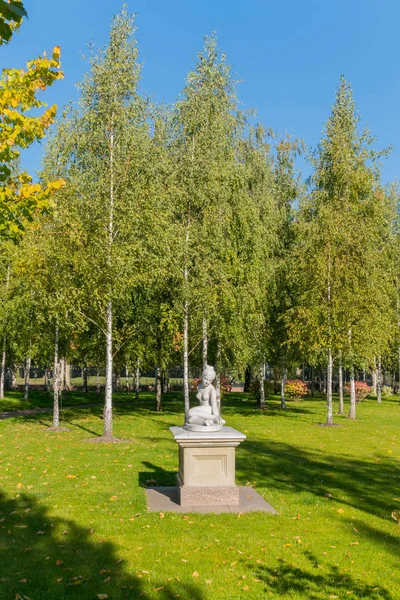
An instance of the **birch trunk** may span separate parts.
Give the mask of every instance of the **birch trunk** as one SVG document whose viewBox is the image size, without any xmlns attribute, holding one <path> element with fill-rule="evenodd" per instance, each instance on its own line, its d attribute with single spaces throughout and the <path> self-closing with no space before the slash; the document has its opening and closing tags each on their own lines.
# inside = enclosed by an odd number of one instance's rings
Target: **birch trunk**
<svg viewBox="0 0 400 600">
<path fill-rule="evenodd" d="M 332 352 L 332 348 L 328 348 L 328 353 L 327 378 L 326 398 L 327 396 L 327 420 L 326 425 L 330 426 L 333 425 L 333 412 L 332 389 L 332 381 L 333 367 Z"/>
<path fill-rule="evenodd" d="M 281 373 L 281 407 L 282 409 L 286 409 L 285 393 L 285 389 L 287 378 L 287 374 L 286 363 L 285 358 L 282 358 Z"/>
<path fill-rule="evenodd" d="M 65 388 L 68 390 L 72 389 L 71 388 L 71 364 L 65 360 L 65 373 L 64 377 L 65 383 Z"/>
<path fill-rule="evenodd" d="M 3 341 L 3 345 L 1 362 L 0 383 L 0 398 L 4 400 L 5 380 L 5 375 L 6 353 L 6 339 L 4 335 Z"/>
<path fill-rule="evenodd" d="M 208 362 L 207 363 L 208 357 L 208 332 L 207 321 L 205 317 L 203 319 L 203 345 L 202 354 L 203 368 L 204 370 L 207 366 Z"/>
<path fill-rule="evenodd" d="M 59 359 L 59 382 L 60 392 L 63 392 L 65 388 L 65 360 L 63 359 Z"/>
<path fill-rule="evenodd" d="M 112 340 L 112 302 L 108 300 L 107 307 L 106 336 L 106 368 L 105 395 L 104 418 L 104 437 L 111 437 L 113 431 L 112 408 L 112 394 L 113 372 Z"/>
<path fill-rule="evenodd" d="M 378 359 L 377 380 L 377 402 L 380 403 L 382 402 L 382 369 L 381 356 L 379 356 Z"/>
<path fill-rule="evenodd" d="M 398 388 L 398 395 L 400 395 L 400 347 L 399 345 L 398 352 L 398 359 L 399 371 Z"/>
<path fill-rule="evenodd" d="M 140 360 L 138 359 L 136 371 L 135 393 L 136 400 L 139 400 L 140 390 Z"/>
<path fill-rule="evenodd" d="M 184 327 L 183 340 L 184 352 L 183 385 L 184 399 L 185 421 L 190 407 L 189 402 L 189 376 L 188 353 L 188 331 L 189 309 L 188 302 L 189 301 L 185 300 L 184 307 Z M 187 269 L 185 269 L 186 275 L 187 277 Z"/>
<path fill-rule="evenodd" d="M 6 352 L 6 337 L 4 334 L 3 341 L 2 353 L 1 362 L 0 385 L 0 398 L 2 399 L 4 398 L 5 384 L 5 374 Z M 7 268 L 6 283 L 6 292 L 8 296 L 9 281 L 10 279 L 10 267 L 9 264 Z M 4 320 L 4 326 L 6 323 L 6 317 Z"/>
<path fill-rule="evenodd" d="M 340 355 L 340 357 L 338 374 L 339 384 L 339 414 L 343 415 L 344 413 L 344 406 L 343 385 L 343 376 L 342 359 Z"/>
<path fill-rule="evenodd" d="M 157 365 L 156 374 L 156 411 L 160 412 L 161 410 L 162 412 L 162 374 L 161 367 Z"/>
<path fill-rule="evenodd" d="M 374 355 L 374 360 L 373 358 L 374 363 L 372 371 L 372 390 L 373 394 L 377 395 L 377 371 L 376 358 Z M 400 356 L 399 359 L 400 361 Z"/>
<path fill-rule="evenodd" d="M 216 362 L 215 368 L 216 374 L 216 385 L 215 383 L 216 393 L 217 405 L 219 413 L 221 413 L 221 363 L 221 357 L 220 348 L 219 344 L 217 345 Z"/>
<path fill-rule="evenodd" d="M 17 385 L 17 377 L 16 368 L 14 364 L 12 364 L 11 367 L 11 387 L 12 389 L 16 389 Z"/>
<path fill-rule="evenodd" d="M 351 419 L 356 419 L 356 400 L 355 385 L 355 381 L 354 366 L 352 365 L 350 369 L 350 408 L 348 417 Z"/>
<path fill-rule="evenodd" d="M 50 393 L 50 369 L 48 368 L 46 368 L 45 373 L 45 391 L 48 393 Z"/>
<path fill-rule="evenodd" d="M 25 378 L 24 389 L 24 400 L 28 402 L 29 396 L 29 384 L 30 374 L 31 362 L 31 358 L 29 355 L 26 359 L 25 363 L 24 380 Z"/>
<path fill-rule="evenodd" d="M 266 409 L 265 408 L 265 393 L 264 386 L 265 368 L 265 364 L 263 364 L 260 369 L 259 379 L 260 383 L 260 387 L 259 408 L 262 410 Z"/>
<path fill-rule="evenodd" d="M 58 357 L 59 335 L 59 329 L 57 324 L 55 330 L 54 356 L 54 361 L 53 384 L 53 427 L 58 429 L 59 425 L 59 389 L 60 385 L 59 380 L 59 362 Z"/>
<path fill-rule="evenodd" d="M 130 390 L 129 379 L 129 373 L 128 366 L 126 366 L 125 369 L 125 384 L 126 392 L 128 395 Z"/>
<path fill-rule="evenodd" d="M 314 396 L 315 392 L 314 372 L 314 367 L 312 366 L 311 365 L 310 372 L 310 384 L 311 396 Z"/>
<path fill-rule="evenodd" d="M 169 376 L 167 371 L 166 370 L 162 370 L 162 392 L 163 394 L 169 392 Z"/>
</svg>

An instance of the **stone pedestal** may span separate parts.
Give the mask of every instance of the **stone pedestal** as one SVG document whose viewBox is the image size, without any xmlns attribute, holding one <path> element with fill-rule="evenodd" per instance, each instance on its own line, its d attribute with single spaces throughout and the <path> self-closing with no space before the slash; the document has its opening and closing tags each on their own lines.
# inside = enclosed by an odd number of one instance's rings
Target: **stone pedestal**
<svg viewBox="0 0 400 600">
<path fill-rule="evenodd" d="M 235 448 L 246 438 L 244 434 L 230 427 L 225 426 L 220 431 L 208 433 L 189 431 L 182 427 L 171 427 L 170 430 L 179 446 L 179 471 L 177 475 L 177 483 L 180 506 L 198 506 L 239 505 L 239 489 L 235 483 Z"/>
</svg>

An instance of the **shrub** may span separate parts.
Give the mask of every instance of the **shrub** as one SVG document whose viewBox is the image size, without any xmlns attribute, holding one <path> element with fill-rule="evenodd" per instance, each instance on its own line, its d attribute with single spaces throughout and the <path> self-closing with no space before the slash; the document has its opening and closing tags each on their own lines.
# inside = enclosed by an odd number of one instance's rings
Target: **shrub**
<svg viewBox="0 0 400 600">
<path fill-rule="evenodd" d="M 382 396 L 389 396 L 393 394 L 393 390 L 392 387 L 384 385 L 385 386 L 382 386 L 381 392 Z"/>
<path fill-rule="evenodd" d="M 302 398 L 303 396 L 307 395 L 309 391 L 306 383 L 298 379 L 288 380 L 287 379 L 285 387 L 285 396 L 291 399 L 298 400 Z"/>
<path fill-rule="evenodd" d="M 202 378 L 193 378 L 192 383 L 191 381 L 190 387 L 191 391 L 197 391 L 197 388 L 199 384 L 202 380 Z"/>
<path fill-rule="evenodd" d="M 367 383 L 359 381 L 355 381 L 355 386 L 356 402 L 359 402 L 366 398 L 370 393 L 371 392 L 371 388 Z M 345 388 L 348 393 L 350 393 L 350 383 L 346 383 L 346 384 Z"/>
</svg>

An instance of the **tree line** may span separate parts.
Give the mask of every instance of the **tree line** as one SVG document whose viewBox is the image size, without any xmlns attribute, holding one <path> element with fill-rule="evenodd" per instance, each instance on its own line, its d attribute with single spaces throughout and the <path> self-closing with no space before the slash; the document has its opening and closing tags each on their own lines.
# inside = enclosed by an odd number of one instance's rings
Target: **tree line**
<svg viewBox="0 0 400 600">
<path fill-rule="evenodd" d="M 28 214 L 13 212 L 18 227 L 4 227 L 1 242 L 0 278 L 2 359 L 0 393 L 4 393 L 5 367 L 31 360 L 44 368 L 54 364 L 54 426 L 59 426 L 60 360 L 105 368 L 104 438 L 112 437 L 113 374 L 122 369 L 157 368 L 157 408 L 161 408 L 161 381 L 168 369 L 182 364 L 184 411 L 189 409 L 189 366 L 215 365 L 218 375 L 230 373 L 242 378 L 246 372 L 259 382 L 259 407 L 265 408 L 264 379 L 265 363 L 278 372 L 282 383 L 281 406 L 285 408 L 285 379 L 294 368 L 305 363 L 327 370 L 327 425 L 333 424 L 332 382 L 334 370 L 342 383 L 344 367 L 350 372 L 350 418 L 356 417 L 355 379 L 358 369 L 374 369 L 380 382 L 382 363 L 399 372 L 400 365 L 399 224 L 397 187 L 381 184 L 381 162 L 388 150 L 376 151 L 376 140 L 361 126 L 349 83 L 342 77 L 320 144 L 308 157 L 313 171 L 307 183 L 295 166 L 298 155 L 306 152 L 303 142 L 295 137 L 278 135 L 240 107 L 230 66 L 214 35 L 208 36 L 178 100 L 171 106 L 156 104 L 139 89 L 141 72 L 133 18 L 124 8 L 113 20 L 107 46 L 91 55 L 89 70 L 79 85 L 79 100 L 65 107 L 46 146 L 39 190 L 51 190 L 52 206 L 37 207 Z M 7 177 L 19 166 L 12 159 Z M 339 409 L 343 412 L 343 384 Z"/>
</svg>

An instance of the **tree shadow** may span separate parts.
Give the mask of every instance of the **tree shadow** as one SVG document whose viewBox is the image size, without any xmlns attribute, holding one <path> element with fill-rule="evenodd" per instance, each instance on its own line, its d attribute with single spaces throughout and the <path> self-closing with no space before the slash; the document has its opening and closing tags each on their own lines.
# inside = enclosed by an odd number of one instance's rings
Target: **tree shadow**
<svg viewBox="0 0 400 600">
<path fill-rule="evenodd" d="M 265 583 L 266 591 L 282 596 L 296 594 L 295 598 L 300 597 L 310 600 L 325 600 L 330 597 L 335 598 L 347 597 L 347 594 L 351 594 L 353 598 L 384 600 L 395 600 L 394 596 L 386 589 L 376 585 L 369 585 L 353 577 L 349 573 L 342 570 L 336 565 L 326 565 L 313 554 L 307 551 L 303 554 L 310 564 L 310 568 L 306 570 L 280 559 L 276 567 L 254 565 L 254 571 L 257 577 Z"/>
<path fill-rule="evenodd" d="M 36 498 L 27 494 L 21 494 L 16 498 L 8 497 L 0 491 L 0 563 L 2 567 L 0 582 L 0 597 L 4 600 L 19 598 L 66 598 L 71 599 L 96 598 L 98 594 L 106 594 L 114 600 L 129 600 L 143 596 L 152 599 L 172 600 L 178 596 L 186 600 L 203 600 L 203 592 L 193 584 L 175 581 L 167 582 L 152 580 L 151 584 L 139 576 L 130 573 L 134 567 L 118 557 L 116 547 L 109 541 L 96 538 L 96 534 L 91 529 L 83 527 L 71 520 L 58 517 L 50 513 L 50 508 L 38 502 Z"/>
<path fill-rule="evenodd" d="M 248 480 L 250 464 L 253 479 L 257 482 L 257 486 L 278 490 L 283 493 L 302 492 L 322 498 L 329 496 L 325 501 L 336 501 L 388 520 L 394 507 L 393 499 L 398 493 L 400 474 L 400 466 L 384 456 L 374 457 L 380 462 L 371 462 L 338 454 L 331 455 L 317 450 L 311 451 L 281 442 L 246 440 L 237 451 L 236 470 L 237 477 L 244 482 Z M 309 503 L 305 497 L 305 503 Z"/>
<path fill-rule="evenodd" d="M 352 519 L 343 519 L 343 525 L 347 526 L 350 524 L 357 531 L 360 538 L 369 538 L 375 546 L 379 544 L 385 547 L 385 550 L 391 553 L 398 560 L 400 553 L 400 527 L 396 526 L 392 520 L 394 534 L 379 529 L 375 527 L 372 527 L 363 521 Z"/>
</svg>

